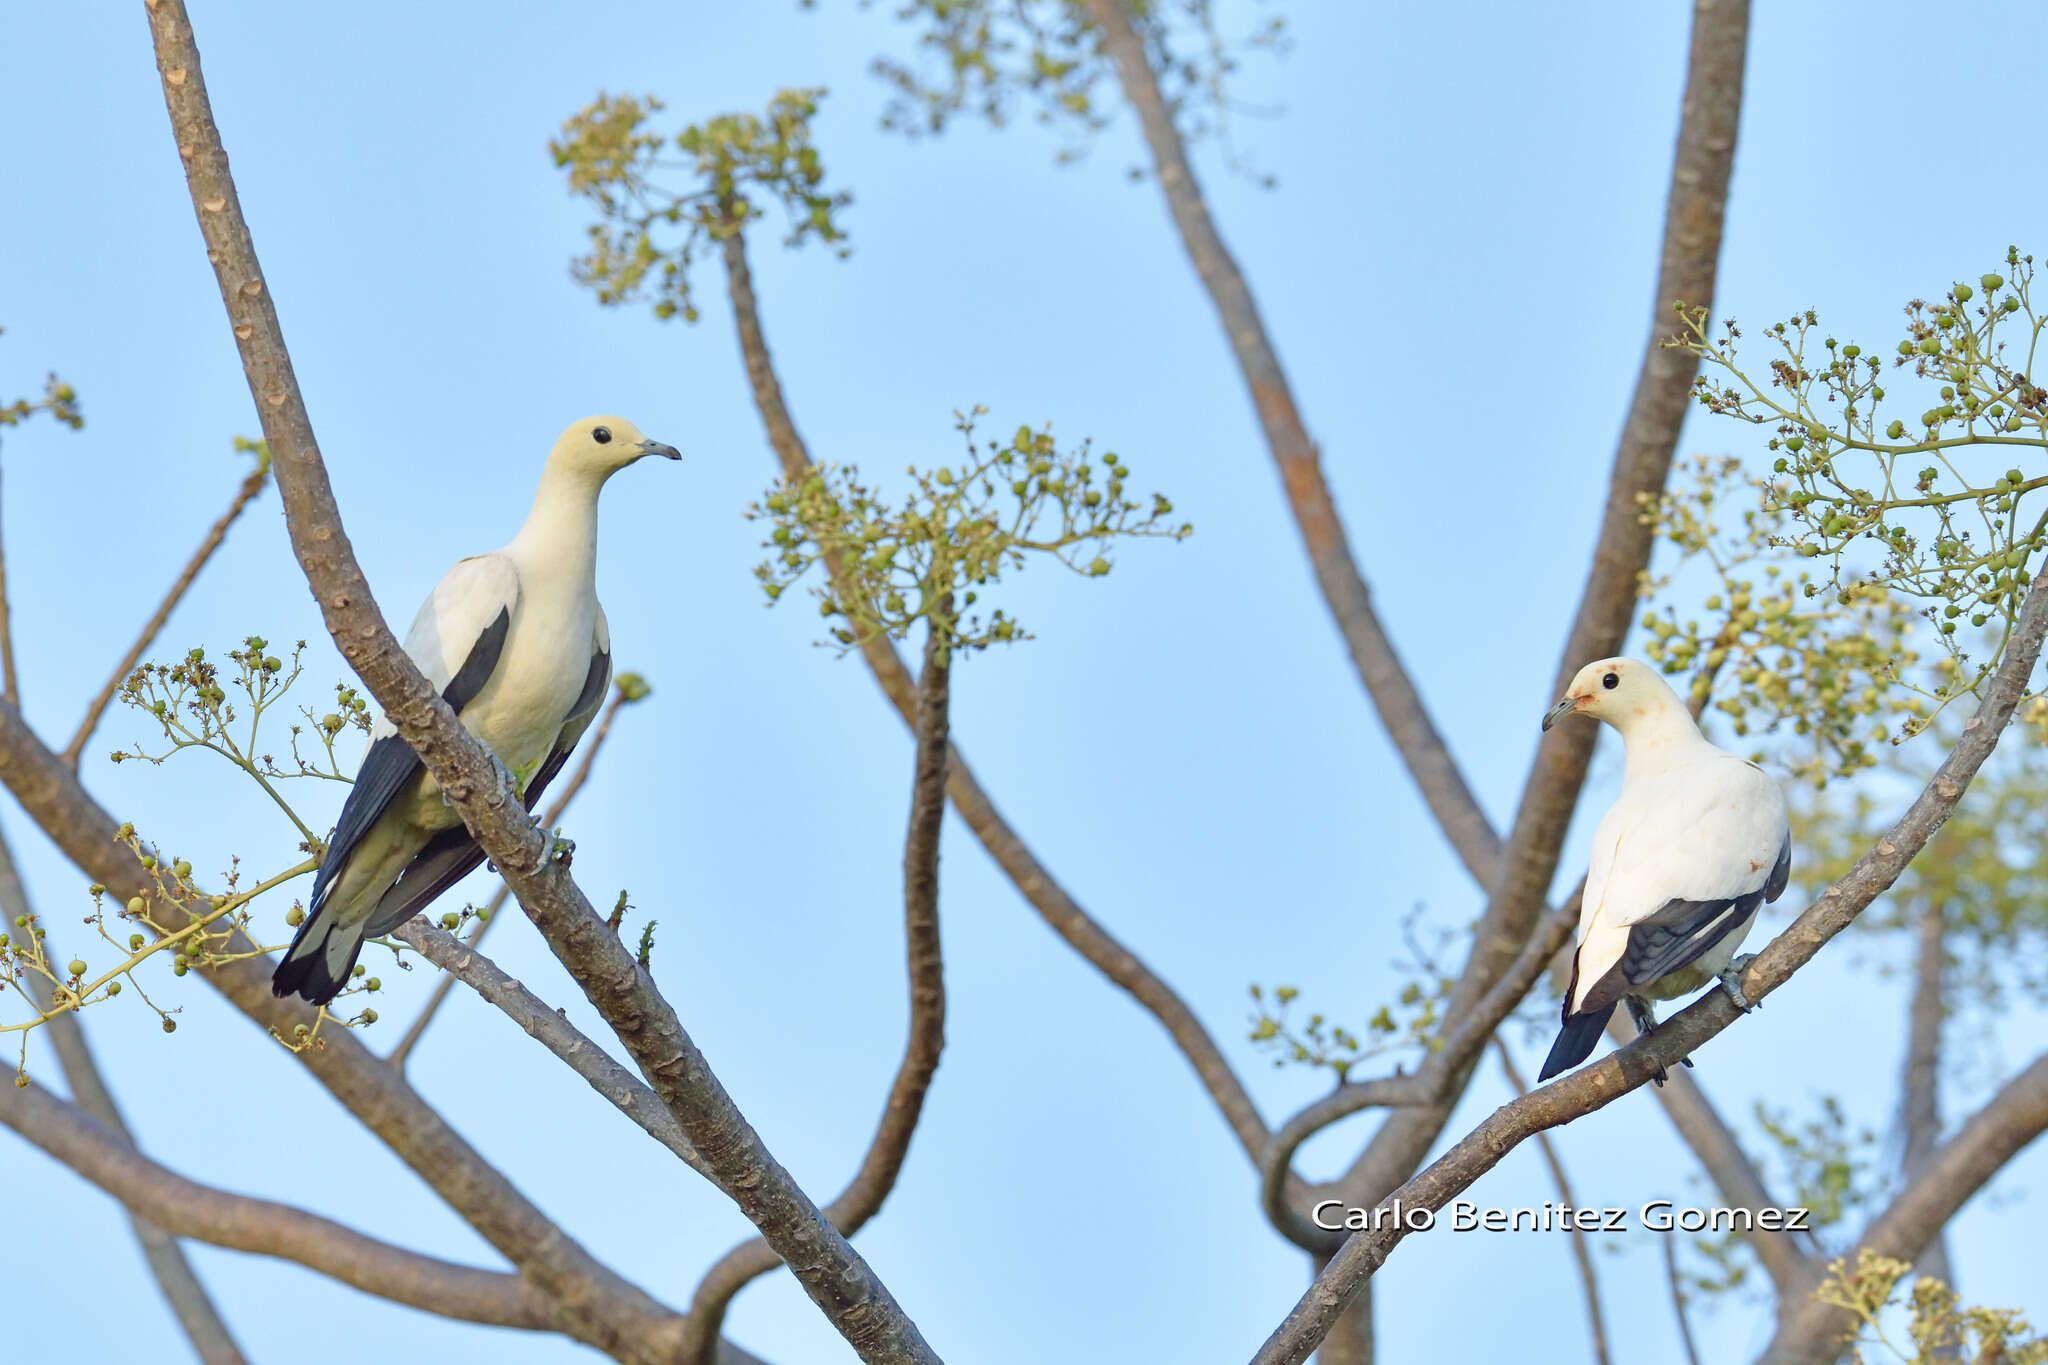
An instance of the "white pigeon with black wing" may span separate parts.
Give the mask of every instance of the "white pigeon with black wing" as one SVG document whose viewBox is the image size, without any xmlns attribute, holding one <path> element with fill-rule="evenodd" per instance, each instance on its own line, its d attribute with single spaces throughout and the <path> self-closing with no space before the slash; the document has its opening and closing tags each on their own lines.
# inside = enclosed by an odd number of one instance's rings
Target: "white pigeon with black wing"
<svg viewBox="0 0 2048 1365">
<path fill-rule="evenodd" d="M 513 774 L 529 811 L 589 726 L 607 692 L 612 674 L 608 627 L 594 587 L 598 495 L 609 476 L 648 455 L 681 458 L 675 448 L 644 438 L 633 424 L 617 417 L 594 417 L 571 425 L 550 451 L 531 512 L 519 534 L 502 549 L 462 560 L 437 585 L 407 634 L 403 648 L 471 732 Z M 306 916 L 273 979 L 273 991 L 325 1005 L 346 985 L 365 939 L 393 931 L 481 863 L 484 855 L 419 759 L 385 716 L 380 718 L 319 867 Z"/>
<path fill-rule="evenodd" d="M 1566 715 L 1585 715 L 1611 724 L 1623 737 L 1626 753 L 1622 792 L 1595 832 L 1561 1031 L 1543 1066 L 1541 1080 L 1584 1062 L 1618 1003 L 1626 1003 L 1639 1031 L 1656 1027 L 1649 1000 L 1677 998 L 1718 979 L 1738 1006 L 1746 1009 L 1734 956 L 1764 903 L 1775 900 L 1787 885 L 1791 853 L 1788 809 L 1781 790 L 1760 768 L 1707 742 L 1678 696 L 1649 665 L 1620 657 L 1586 665 L 1542 723 L 1545 731 Z"/>
</svg>

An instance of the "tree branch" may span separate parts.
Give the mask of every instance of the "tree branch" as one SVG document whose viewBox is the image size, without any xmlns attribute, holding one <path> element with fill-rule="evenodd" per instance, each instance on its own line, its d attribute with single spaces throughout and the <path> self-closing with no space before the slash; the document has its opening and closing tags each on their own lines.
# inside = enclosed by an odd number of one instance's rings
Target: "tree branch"
<svg viewBox="0 0 2048 1365">
<path fill-rule="evenodd" d="M 1618 652 L 1632 623 L 1639 579 L 1653 549 L 1653 529 L 1642 521 L 1640 499 L 1662 490 L 1686 411 L 1697 363 L 1692 354 L 1661 344 L 1675 330 L 1673 302 L 1711 306 L 1741 102 L 1748 23 L 1748 0 L 1696 0 L 1686 83 L 1664 226 L 1662 255 L 1645 354 L 1614 462 L 1601 528 L 1581 600 L 1564 648 L 1553 698 L 1582 663 Z M 1483 879 L 1490 893 L 1469 957 L 1444 1011 L 1447 1020 L 1456 1020 L 1485 995 L 1522 949 L 1542 910 L 1597 737 L 1593 726 L 1563 726 L 1541 743 L 1524 788 L 1497 875 Z M 1448 1105 L 1395 1113 L 1381 1128 L 1343 1182 L 1354 1203 L 1376 1199 L 1410 1176 L 1440 1135 L 1452 1111 Z M 1458 1078 L 1460 1092 L 1471 1068 L 1468 1062 Z"/>
<path fill-rule="evenodd" d="M 626 702 L 625 692 L 615 688 L 572 775 L 540 816 L 541 827 L 552 830 L 558 826 L 572 801 L 587 782 L 598 753 L 609 734 L 618 711 Z M 420 949 L 445 970 L 424 1007 L 400 1041 L 387 1056 L 387 1062 L 403 1071 L 429 1024 L 434 1019 L 460 974 L 424 948 Z M 509 888 L 501 881 L 462 943 L 470 949 L 476 949 L 509 898 Z M 668 1146 L 667 1139 L 656 1136 Z"/>
<path fill-rule="evenodd" d="M 167 106 L 194 205 L 273 459 L 294 551 L 338 647 L 504 877 L 549 946 L 619 1038 L 711 1168 L 716 1181 L 769 1240 L 834 1326 L 864 1360 L 932 1362 L 937 1359 L 880 1280 L 767 1151 L 654 984 L 589 903 L 530 816 L 504 770 L 467 731 L 401 648 L 384 620 L 349 545 L 270 296 L 264 282 L 205 91 L 198 52 L 183 0 L 145 0 Z"/>
<path fill-rule="evenodd" d="M 177 1239 L 161 1227 L 131 1212 L 130 1223 L 153 1277 L 203 1365 L 243 1365 L 245 1358 Z M 98 1067 L 75 1011 L 50 1015 L 46 1028 L 76 1106 L 120 1140 L 134 1147 L 135 1142 Z M 0 832 L 0 913 L 9 923 L 32 912 L 4 833 Z M 48 1014 L 54 1002 L 47 981 L 38 973 L 23 973 L 30 997 L 40 1012 Z"/>
<path fill-rule="evenodd" d="M 2048 574 L 2036 580 L 2017 620 L 2005 658 L 1984 691 L 1981 705 L 1927 787 L 1884 835 L 1749 964 L 1739 983 L 1748 999 L 1758 1002 L 1785 982 L 1893 882 L 1946 820 L 1973 777 L 1994 748 L 2031 676 L 2048 628 Z M 1393 1192 L 1406 1207 L 1437 1209 L 1461 1192 L 1530 1135 L 1603 1107 L 1684 1058 L 1742 1016 L 1725 992 L 1711 991 L 1633 1045 L 1497 1110 L 1429 1167 Z M 1296 1365 L 1307 1357 L 1360 1284 L 1372 1275 L 1409 1230 L 1399 1219 L 1382 1218 L 1378 1229 L 1354 1233 L 1256 1356 L 1254 1365 Z M 2048 1058 L 2037 1064 L 2048 1103 Z M 1948 1216 L 1944 1213 L 1923 1228 L 1921 1242 Z"/>
<path fill-rule="evenodd" d="M 1852 1266 L 1863 1249 L 1909 1262 L 1919 1258 L 1949 1220 L 2019 1152 L 2048 1128 L 2048 1052 L 2011 1080 L 1946 1143 L 1930 1155 L 1920 1172 L 1867 1227 L 1846 1258 Z M 1854 1322 L 1845 1311 L 1809 1298 L 1782 1318 L 1761 1365 L 1830 1365 Z"/>
<path fill-rule="evenodd" d="M 367 1050 L 350 1030 L 326 1029 L 318 1046 L 300 1050 L 295 1057 L 331 1094 L 515 1267 L 565 1305 L 573 1320 L 562 1330 L 630 1365 L 668 1365 L 683 1318 L 590 1256 L 481 1156 L 391 1068 Z M 38 826 L 79 869 L 121 901 L 146 896 L 155 922 L 174 930 L 189 920 L 189 907 L 164 900 L 116 835 L 116 823 L 82 788 L 75 773 L 39 741 L 13 709 L 0 704 L 0 778 Z M 270 990 L 271 962 L 261 955 L 196 972 L 261 1029 L 288 1039 L 297 1025 L 316 1023 L 318 1013 L 299 1002 L 277 999 Z M 260 955 L 260 945 L 238 934 L 231 951 Z"/>
<path fill-rule="evenodd" d="M 1596 1270 L 1585 1234 L 1575 1223 L 1568 1226 L 1570 1242 L 1586 1302 L 1593 1355 L 1596 1365 L 1609 1365 L 1609 1354 Z M 1579 1206 L 1556 1148 L 1546 1133 L 1539 1131 L 1535 1137 L 1540 1153 L 1556 1187 L 1563 1206 L 1575 1209 Z M 1518 1098 L 1525 1098 L 1530 1092 L 1504 1041 L 1495 1036 L 1493 1043 L 1505 1077 Z"/>
<path fill-rule="evenodd" d="M 9 603 L 4 540 L 4 527 L 0 527 L 0 703 L 18 707 L 20 703 L 17 668 Z"/>
<path fill-rule="evenodd" d="M 944 1048 L 945 997 L 938 911 L 938 858 L 945 803 L 949 720 L 949 660 L 937 631 L 928 631 L 919 681 L 913 789 L 903 862 L 907 966 L 910 999 L 908 1037 L 878 1128 L 850 1184 L 824 1210 L 832 1225 L 851 1238 L 878 1212 L 895 1185 L 922 1113 L 923 1102 Z M 747 1284 L 779 1263 L 767 1244 L 757 1237 L 732 1249 L 704 1275 L 689 1305 L 692 1328 L 682 1356 L 687 1365 L 701 1365 L 734 1296 Z"/>
<path fill-rule="evenodd" d="M 1168 104 L 1124 0 L 1086 0 L 1086 8 L 1115 64 L 1125 96 L 1135 110 L 1180 239 L 1216 309 L 1246 385 L 1324 597 L 1383 724 L 1435 818 L 1466 867 L 1482 882 L 1489 881 L 1501 851 L 1498 837 L 1473 796 L 1377 616 L 1321 469 L 1319 452 L 1308 433 L 1249 286 L 1211 218 Z"/>
<path fill-rule="evenodd" d="M 260 467 L 245 478 L 225 511 L 215 522 L 93 701 L 62 755 L 67 765 L 76 769 L 85 746 L 97 728 L 110 702 L 151 644 L 246 506 L 258 495 L 268 479 L 267 469 Z"/>
<path fill-rule="evenodd" d="M 139 1154 L 118 1132 L 33 1085 L 24 1089 L 0 1085 L 0 1121 L 118 1201 L 134 1215 L 178 1235 L 222 1247 L 289 1260 L 368 1293 L 446 1317 L 499 1326 L 554 1331 L 558 1311 L 546 1295 L 514 1273 L 490 1271 L 437 1260 L 374 1239 L 305 1210 L 200 1185 Z"/>
<path fill-rule="evenodd" d="M 1666 1275 L 1676 1323 L 1687 1365 L 1701 1365 L 1686 1309 L 1686 1301 L 1680 1280 L 1676 1257 L 1674 1233 L 1667 1229 L 1661 1239 Z"/>
<path fill-rule="evenodd" d="M 1935 1151 L 1940 1138 L 1939 1071 L 1944 1004 L 1943 976 L 1946 964 L 1946 908 L 1937 902 L 1929 904 L 1919 916 L 1913 988 L 1908 1011 L 1908 1045 L 1901 1090 L 1901 1128 L 1904 1134 L 1900 1173 L 1908 1183 L 1917 1177 Z M 1915 1275 L 1932 1277 L 1956 1289 L 1945 1238 L 1938 1231 L 1915 1265 Z"/>
<path fill-rule="evenodd" d="M 696 1171 L 712 1179 L 708 1165 L 683 1132 L 676 1119 L 644 1082 L 568 1021 L 564 1015 L 550 1007 L 474 947 L 417 916 L 393 933 L 454 978 L 462 980 L 587 1081 L 591 1088 Z"/>
<path fill-rule="evenodd" d="M 956 810 L 992 858 L 1047 925 L 1087 961 L 1153 1016 L 1191 1065 L 1249 1158 L 1256 1164 L 1268 1138 L 1268 1129 L 1254 1102 L 1207 1030 L 1182 998 L 1074 900 L 999 813 L 956 745 L 948 757 L 948 792 Z M 764 335 L 742 236 L 734 231 L 721 243 L 738 336 L 754 398 L 786 480 L 799 480 L 814 466 L 789 413 Z M 862 656 L 882 690 L 908 724 L 915 724 L 914 682 L 890 641 L 878 636 L 862 644 Z"/>
</svg>

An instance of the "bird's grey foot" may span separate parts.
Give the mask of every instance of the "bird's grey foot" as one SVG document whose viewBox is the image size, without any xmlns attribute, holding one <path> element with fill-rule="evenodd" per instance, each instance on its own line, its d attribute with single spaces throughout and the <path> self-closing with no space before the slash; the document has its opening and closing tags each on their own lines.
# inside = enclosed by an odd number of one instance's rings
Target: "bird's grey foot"
<svg viewBox="0 0 2048 1365">
<path fill-rule="evenodd" d="M 1748 966 L 1754 959 L 1755 954 L 1745 954 L 1733 959 L 1718 975 L 1718 981 L 1733 1003 L 1744 1013 L 1760 1008 L 1760 1004 L 1749 1001 L 1741 989 L 1741 976 Z"/>
<path fill-rule="evenodd" d="M 1623 1000 L 1632 1022 L 1640 1035 L 1648 1036 L 1657 1026 L 1652 1007 L 1646 999 L 1633 995 L 1624 995 Z M 1662 1087 L 1668 1079 L 1668 1074 L 1661 1066 L 1652 1078 L 1655 1085 Z"/>
<path fill-rule="evenodd" d="M 487 748 L 501 787 L 507 787 L 515 793 L 519 793 L 522 788 L 516 776 L 495 752 L 490 752 Z"/>
</svg>

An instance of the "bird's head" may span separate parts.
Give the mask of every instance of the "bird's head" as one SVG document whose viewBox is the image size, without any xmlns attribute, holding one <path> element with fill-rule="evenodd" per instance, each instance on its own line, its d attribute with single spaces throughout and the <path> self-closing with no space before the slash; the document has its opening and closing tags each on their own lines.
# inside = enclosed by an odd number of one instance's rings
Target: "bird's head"
<svg viewBox="0 0 2048 1365">
<path fill-rule="evenodd" d="M 1601 720 L 1625 732 L 1639 719 L 1683 709 L 1676 695 L 1653 667 L 1636 660 L 1617 657 L 1589 663 L 1576 674 L 1562 699 L 1542 719 L 1542 729 L 1547 731 L 1562 718 L 1576 714 Z"/>
<path fill-rule="evenodd" d="M 591 477 L 600 482 L 619 470 L 647 456 L 656 455 L 672 460 L 680 459 L 680 454 L 674 447 L 646 438 L 634 424 L 623 418 L 612 416 L 595 416 L 578 421 L 565 430 L 553 447 L 548 458 L 549 466 Z"/>
</svg>

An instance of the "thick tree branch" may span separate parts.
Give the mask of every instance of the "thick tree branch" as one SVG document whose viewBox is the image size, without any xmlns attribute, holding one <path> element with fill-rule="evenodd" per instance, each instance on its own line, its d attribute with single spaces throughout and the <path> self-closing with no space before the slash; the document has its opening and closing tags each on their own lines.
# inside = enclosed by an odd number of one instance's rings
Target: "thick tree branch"
<svg viewBox="0 0 2048 1365">
<path fill-rule="evenodd" d="M 569 1022 L 474 947 L 417 916 L 393 933 L 454 978 L 462 980 L 582 1077 L 600 1095 L 693 1169 L 711 1179 L 708 1167 L 668 1109 L 642 1080 Z"/>
<path fill-rule="evenodd" d="M 1568 1227 L 1570 1243 L 1586 1302 L 1592 1351 L 1596 1365 L 1609 1365 L 1607 1338 L 1600 1298 L 1597 1273 L 1586 1235 L 1575 1223 Z M 1560 1157 L 1547 1133 L 1539 1131 L 1535 1136 L 1540 1153 L 1556 1187 L 1562 1206 L 1575 1209 L 1579 1207 Z M 1506 1080 L 1518 1098 L 1527 1097 L 1529 1090 L 1504 1041 L 1495 1036 L 1493 1043 Z"/>
<path fill-rule="evenodd" d="M 2048 574 L 2032 586 L 2011 637 L 2007 655 L 1982 693 L 1982 704 L 1928 785 L 1886 833 L 1750 963 L 1739 982 L 1748 1000 L 1759 1001 L 1780 986 L 1891 885 L 1948 817 L 1977 771 L 1995 747 L 2033 671 L 2048 627 Z M 1602 1107 L 1674 1065 L 1742 1016 L 1725 992 L 1711 991 L 1633 1045 L 1498 1110 L 1431 1165 L 1392 1193 L 1408 1208 L 1438 1208 L 1468 1187 L 1528 1136 Z M 1354 1233 L 1256 1356 L 1255 1365 L 1296 1365 L 1308 1356 L 1359 1285 L 1375 1272 L 1409 1229 L 1389 1216 L 1378 1229 Z M 1912 1256 L 1946 1217 L 1945 1213 L 1920 1229 L 1920 1241 L 1904 1250 Z M 2038 1064 L 2048 1104 L 2048 1058 Z"/>
<path fill-rule="evenodd" d="M 1901 1090 L 1901 1127 L 1904 1137 L 1900 1172 L 1907 1183 L 1915 1179 L 1932 1156 L 1940 1138 L 1939 1075 L 1943 1019 L 1945 1010 L 1943 980 L 1947 956 L 1945 907 L 1934 901 L 1923 910 L 1918 921 L 1914 976 L 1908 1014 L 1908 1045 Z M 1916 1275 L 1933 1277 L 1956 1289 L 1945 1237 L 1938 1232 L 1914 1266 Z"/>
<path fill-rule="evenodd" d="M 835 1227 L 850 1238 L 877 1214 L 897 1181 L 922 1113 L 924 1100 L 944 1047 L 945 995 L 938 909 L 938 858 L 946 795 L 950 664 L 936 631 L 928 633 L 919 680 L 913 789 L 903 862 L 909 1021 L 905 1047 L 876 1132 L 850 1184 L 824 1210 Z M 779 1263 L 767 1244 L 757 1237 L 733 1249 L 704 1275 L 689 1305 L 692 1330 L 684 1354 L 685 1365 L 701 1365 L 735 1294 Z"/>
<path fill-rule="evenodd" d="M 260 493 L 268 478 L 268 471 L 261 466 L 245 478 L 225 511 L 215 522 L 95 698 L 62 755 L 67 764 L 76 769 L 82 753 L 116 693 L 143 656 L 246 506 Z"/>
<path fill-rule="evenodd" d="M 350 547 L 236 192 L 205 90 L 199 56 L 183 0 L 145 0 L 166 103 L 193 203 L 272 456 L 294 551 L 338 647 L 446 795 L 553 951 L 620 1039 L 709 1166 L 716 1181 L 767 1238 L 836 1328 L 867 1362 L 937 1360 L 881 1281 L 766 1150 L 648 975 L 590 904 L 523 807 L 508 775 L 467 732 L 401 648 L 381 615 Z"/>
<path fill-rule="evenodd" d="M 955 808 L 992 858 L 1048 926 L 1113 983 L 1128 993 L 1161 1024 L 1193 1068 L 1249 1158 L 1256 1164 L 1269 1132 L 1251 1097 L 1199 1019 L 1174 990 L 1086 912 L 1055 879 L 1000 814 L 955 745 L 948 759 L 948 792 Z M 739 340 L 755 401 L 786 480 L 800 480 L 814 465 L 789 413 L 764 335 L 742 236 L 734 231 L 722 245 Z M 915 725 L 915 685 L 890 641 L 878 636 L 863 644 L 862 655 L 881 688 L 907 724 Z"/>
<path fill-rule="evenodd" d="M 1216 309 L 1248 390 L 1319 584 L 1361 678 L 1411 776 L 1456 852 L 1477 879 L 1488 883 L 1500 855 L 1499 839 L 1473 796 L 1375 612 L 1321 468 L 1319 451 L 1309 436 L 1251 290 L 1211 218 L 1173 116 L 1127 8 L 1128 0 L 1086 0 L 1086 8 L 1115 64 L 1125 96 L 1133 106 L 1155 165 L 1156 175 L 1183 244 Z"/>
<path fill-rule="evenodd" d="M 441 1261 L 378 1241 L 308 1211 L 197 1184 L 141 1155 L 123 1135 L 35 1086 L 23 1089 L 0 1085 L 0 1121 L 121 1203 L 132 1214 L 177 1235 L 232 1249 L 293 1261 L 370 1294 L 450 1318 L 499 1326 L 555 1330 L 555 1309 L 549 1298 L 519 1276 Z"/>
<path fill-rule="evenodd" d="M 1846 1258 L 1852 1266 L 1862 1250 L 1910 1262 L 1920 1257 L 1950 1219 L 2019 1152 L 2048 1129 L 2048 1054 L 2043 1054 L 2006 1085 L 1945 1144 L 1930 1154 L 1919 1173 L 1868 1226 Z M 1780 1320 L 1776 1334 L 1764 1354 L 1761 1365 L 1826 1365 L 1836 1359 L 1844 1336 L 1854 1324 L 1847 1312 L 1809 1298 Z"/>
<path fill-rule="evenodd" d="M 554 829 L 559 825 L 570 804 L 588 780 L 598 753 L 608 736 L 618 712 L 626 700 L 625 692 L 615 689 L 570 778 L 543 812 L 539 822 L 544 829 Z M 394 1066 L 403 1069 L 460 975 L 439 958 L 427 953 L 445 972 L 416 1019 L 386 1059 Z M 495 890 L 471 930 L 462 941 L 470 950 L 477 948 L 509 897 L 509 888 L 501 882 Z M 668 1145 L 667 1138 L 657 1138 Z M 672 1126 L 673 1117 L 667 1116 Z"/>
<path fill-rule="evenodd" d="M 350 1030 L 326 1029 L 319 1044 L 295 1054 L 311 1075 L 503 1256 L 564 1306 L 573 1319 L 565 1331 L 630 1365 L 668 1365 L 683 1319 L 592 1257 L 482 1157 L 390 1067 L 367 1050 Z M 116 823 L 82 788 L 75 773 L 37 739 L 13 709 L 0 704 L 0 778 L 38 826 L 79 869 L 121 901 L 146 896 L 155 922 L 176 929 L 189 918 L 186 906 L 163 900 L 116 834 Z M 297 1001 L 280 1000 L 270 991 L 271 962 L 260 956 L 197 972 L 260 1029 L 290 1039 L 296 1026 L 316 1022 L 316 1012 Z M 232 951 L 256 954 L 260 946 L 237 934 Z"/>
<path fill-rule="evenodd" d="M 131 1212 L 129 1220 L 153 1277 L 203 1365 L 243 1365 L 245 1358 L 177 1239 L 161 1227 Z M 76 1106 L 121 1141 L 136 1145 L 96 1061 L 75 1011 L 53 1014 L 45 1026 Z M 32 912 L 4 833 L 0 832 L 0 916 L 10 923 Z M 37 972 L 24 973 L 26 987 L 39 1012 L 48 1013 L 54 1001 L 47 982 Z"/>
</svg>

